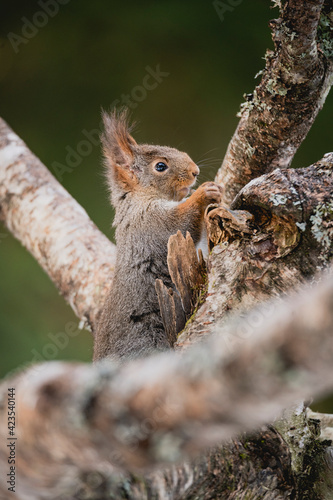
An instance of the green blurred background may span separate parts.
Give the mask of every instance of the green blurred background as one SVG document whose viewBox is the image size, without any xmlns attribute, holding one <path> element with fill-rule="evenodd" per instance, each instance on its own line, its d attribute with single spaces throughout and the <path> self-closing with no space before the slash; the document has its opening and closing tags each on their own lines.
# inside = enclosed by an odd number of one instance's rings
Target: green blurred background
<svg viewBox="0 0 333 500">
<path fill-rule="evenodd" d="M 64 164 L 69 147 L 75 150 L 84 138 L 83 131 L 99 128 L 101 106 L 107 108 L 124 94 L 137 96 L 133 116 L 138 122 L 136 140 L 175 146 L 188 152 L 196 162 L 207 158 L 207 166 L 202 169 L 201 181 L 213 179 L 237 122 L 236 114 L 244 94 L 252 91 L 255 84 L 254 76 L 264 65 L 263 57 L 267 48 L 272 48 L 268 21 L 279 13 L 267 0 L 243 0 L 235 7 L 229 7 L 222 22 L 212 1 L 194 0 L 173 1 L 169 0 L 116 2 L 97 0 L 63 0 L 62 5 L 56 3 L 60 11 L 44 22 L 41 5 L 48 1 L 1 1 L 0 14 L 0 83 L 1 115 L 23 139 L 35 154 L 54 172 L 54 162 Z M 70 321 L 77 322 L 76 318 L 37 263 L 15 239 L 0 227 L 0 376 L 36 358 L 91 360 L 93 340 L 86 330 L 70 339 L 66 348 L 45 348 L 51 341 L 49 336 L 64 332 Z M 94 145 L 89 153 L 81 157 L 76 167 L 62 176 L 62 183 L 108 237 L 113 238 L 111 227 L 112 214 L 102 176 L 100 147 Z M 332 113 L 333 101 L 331 94 L 294 162 L 294 166 L 307 166 L 332 149 Z M 169 75 L 143 98 L 143 92 L 134 87 L 142 86 L 148 67 L 155 69 L 157 65 Z M 28 33 L 29 38 L 16 38 Z M 226 0 L 225 5 L 238 3 Z"/>
</svg>

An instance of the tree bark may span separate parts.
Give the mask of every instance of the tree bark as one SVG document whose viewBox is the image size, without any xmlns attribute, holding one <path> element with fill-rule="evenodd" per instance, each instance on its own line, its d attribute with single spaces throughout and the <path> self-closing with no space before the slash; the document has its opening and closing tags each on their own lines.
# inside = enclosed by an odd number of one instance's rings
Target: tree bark
<svg viewBox="0 0 333 500">
<path fill-rule="evenodd" d="M 298 148 L 306 136 L 324 103 L 333 81 L 333 48 L 332 33 L 333 19 L 332 14 L 333 8 L 331 0 L 290 0 L 282 2 L 281 18 L 270 22 L 275 50 L 266 52 L 266 66 L 262 73 L 261 81 L 252 94 L 247 94 L 246 101 L 241 107 L 239 124 L 230 142 L 222 165 L 216 176 L 216 181 L 225 187 L 224 202 L 230 204 L 243 186 L 253 179 L 276 168 L 288 168 Z"/>
<path fill-rule="evenodd" d="M 20 240 L 48 274 L 60 292 L 71 306 L 78 317 L 84 322 L 85 326 L 93 329 L 105 296 L 110 288 L 115 262 L 115 247 L 98 229 L 90 219 L 85 211 L 58 182 L 36 156 L 31 152 L 20 138 L 0 118 L 0 220 L 4 222 L 13 235 Z"/>
<path fill-rule="evenodd" d="M 212 250 L 208 261 L 209 277 L 207 297 L 192 321 L 188 323 L 177 340 L 175 346 L 182 347 L 195 342 L 210 334 L 215 328 L 216 321 L 227 318 L 229 312 L 236 313 L 242 312 L 271 297 L 284 295 L 310 278 L 320 269 L 324 269 L 330 261 L 333 251 L 333 230 L 332 226 L 333 212 L 332 196 L 333 188 L 333 153 L 327 153 L 325 157 L 310 167 L 302 169 L 277 169 L 270 173 L 255 179 L 242 189 L 231 205 L 231 209 L 224 207 L 209 207 L 206 216 L 209 245 Z"/>
<path fill-rule="evenodd" d="M 82 476 L 93 472 L 102 476 L 107 485 L 119 472 L 119 468 L 136 471 L 151 466 L 161 466 L 188 458 L 214 444 L 235 436 L 241 431 L 252 429 L 277 417 L 283 408 L 300 398 L 323 394 L 333 388 L 332 362 L 333 352 L 333 280 L 331 276 L 315 287 L 280 303 L 272 303 L 270 317 L 263 324 L 254 326 L 250 315 L 225 324 L 218 333 L 207 341 L 186 351 L 182 356 L 177 353 L 169 353 L 119 366 L 102 363 L 94 366 L 62 363 L 47 363 L 30 369 L 13 380 L 1 385 L 1 435 L 7 436 L 7 387 L 15 387 L 17 412 L 21 419 L 17 434 L 19 446 L 17 465 L 20 475 L 17 498 L 24 499 L 27 491 L 34 492 L 34 498 L 54 498 L 52 485 L 57 484 L 57 494 L 70 498 L 74 488 L 82 487 Z M 293 486 L 293 481 L 306 475 L 309 453 L 313 460 L 314 449 L 321 466 L 308 480 L 314 483 L 319 473 L 324 475 L 322 456 L 329 453 L 331 441 L 313 442 L 320 437 L 313 431 L 304 433 L 308 426 L 304 415 L 301 426 L 293 424 L 278 425 L 276 438 L 285 460 L 279 452 L 280 468 L 285 469 L 295 454 L 295 440 L 309 440 L 309 448 L 299 449 L 290 472 L 291 480 L 285 485 L 288 492 Z M 260 475 L 257 461 L 264 450 L 259 446 L 257 459 L 243 451 L 248 440 L 264 441 L 271 461 L 277 449 L 266 443 L 267 430 L 253 438 L 244 437 L 239 448 L 234 444 L 219 449 L 222 470 L 218 474 L 221 487 L 230 483 L 228 462 L 237 470 L 240 457 L 245 463 L 238 471 L 239 482 L 245 486 L 249 476 L 256 473 L 258 488 Z M 228 348 L 227 336 L 238 339 L 240 334 L 250 328 L 252 332 L 232 352 Z M 207 480 L 200 465 L 197 478 L 186 481 L 189 493 Z M 274 496 L 262 498 L 287 498 L 276 494 L 276 481 L 271 477 Z M 187 469 L 184 464 L 176 475 L 180 482 Z M 144 481 L 159 478 L 157 473 L 145 477 Z M 3 449 L 0 459 L 3 464 L 7 458 Z M 321 479 L 320 488 L 328 484 Z M 207 467 L 208 454 L 203 460 Z"/>
</svg>

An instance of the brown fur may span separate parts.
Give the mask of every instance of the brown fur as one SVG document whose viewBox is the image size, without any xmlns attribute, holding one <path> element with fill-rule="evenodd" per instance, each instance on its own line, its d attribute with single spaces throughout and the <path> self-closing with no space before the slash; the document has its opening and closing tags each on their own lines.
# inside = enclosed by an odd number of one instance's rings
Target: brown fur
<svg viewBox="0 0 333 500">
<path fill-rule="evenodd" d="M 110 294 L 105 303 L 95 337 L 94 360 L 109 357 L 121 359 L 128 359 L 146 355 L 156 350 L 163 350 L 169 347 L 161 319 L 155 288 L 155 279 L 162 279 L 166 286 L 173 287 L 167 265 L 167 244 L 170 236 L 180 230 L 184 235 L 189 231 L 195 243 L 199 242 L 202 231 L 204 210 L 209 203 L 219 202 L 221 197 L 221 188 L 213 182 L 204 183 L 185 202 L 179 203 L 189 193 L 189 189 L 195 182 L 199 169 L 186 153 L 164 146 L 138 145 L 130 134 L 131 128 L 128 124 L 127 111 L 119 113 L 103 114 L 105 129 L 102 139 L 112 203 L 116 211 L 114 222 L 116 228 L 117 258 L 115 274 Z M 163 162 L 169 167 L 163 172 L 156 171 L 155 167 L 158 162 Z"/>
</svg>

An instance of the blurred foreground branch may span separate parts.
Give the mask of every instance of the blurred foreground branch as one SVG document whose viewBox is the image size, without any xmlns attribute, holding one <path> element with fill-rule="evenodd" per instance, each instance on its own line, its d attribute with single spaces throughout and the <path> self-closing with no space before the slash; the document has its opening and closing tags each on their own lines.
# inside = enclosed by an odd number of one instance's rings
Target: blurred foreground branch
<svg viewBox="0 0 333 500">
<path fill-rule="evenodd" d="M 116 467 L 136 469 L 176 462 L 189 457 L 211 445 L 233 437 L 241 431 L 253 429 L 276 418 L 283 409 L 297 400 L 324 394 L 333 389 L 332 359 L 333 355 L 333 279 L 330 275 L 322 282 L 281 303 L 273 302 L 264 307 L 270 311 L 264 323 L 257 325 L 254 320 L 260 309 L 226 324 L 209 340 L 180 354 L 168 353 L 120 366 L 104 363 L 95 366 L 60 363 L 49 363 L 31 368 L 13 380 L 4 381 L 1 390 L 1 434 L 6 435 L 7 418 L 6 401 L 8 387 L 14 387 L 17 399 L 17 409 L 20 419 L 19 433 L 20 451 L 17 464 L 20 471 L 20 488 L 39 492 L 47 478 L 49 484 L 61 477 L 65 488 L 75 484 L 85 471 L 92 470 L 114 473 Z"/>
</svg>

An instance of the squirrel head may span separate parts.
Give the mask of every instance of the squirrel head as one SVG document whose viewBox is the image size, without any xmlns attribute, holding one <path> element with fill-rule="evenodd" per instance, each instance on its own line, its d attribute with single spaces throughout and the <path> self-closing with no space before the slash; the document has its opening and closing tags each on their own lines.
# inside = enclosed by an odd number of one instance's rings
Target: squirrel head
<svg viewBox="0 0 333 500">
<path fill-rule="evenodd" d="M 134 125 L 129 124 L 127 108 L 118 113 L 114 111 L 109 114 L 103 111 L 104 132 L 101 136 L 106 163 L 108 180 L 111 190 L 115 182 L 125 192 L 136 192 L 140 195 L 179 201 L 189 194 L 190 189 L 194 184 L 199 173 L 199 168 L 187 154 L 171 147 L 143 144 L 137 144 L 131 134 Z"/>
</svg>

